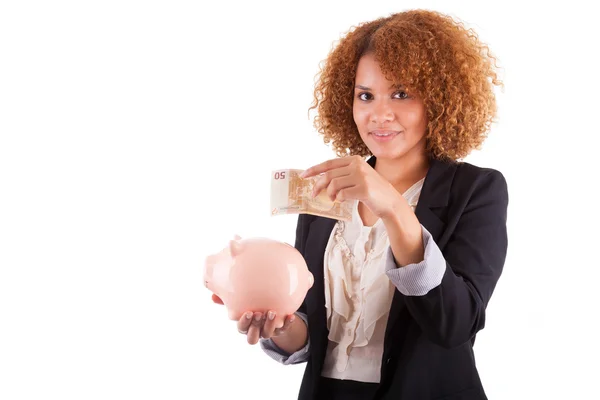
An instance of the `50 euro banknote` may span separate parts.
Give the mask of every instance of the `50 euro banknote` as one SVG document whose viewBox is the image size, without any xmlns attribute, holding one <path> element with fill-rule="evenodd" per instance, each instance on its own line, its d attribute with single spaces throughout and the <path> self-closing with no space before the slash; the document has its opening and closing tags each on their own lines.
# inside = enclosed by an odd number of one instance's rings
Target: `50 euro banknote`
<svg viewBox="0 0 600 400">
<path fill-rule="evenodd" d="M 316 197 L 312 198 L 312 190 L 319 177 L 317 176 L 306 178 L 301 178 L 300 175 L 304 170 L 298 169 L 282 169 L 272 171 L 271 182 L 271 215 L 300 214 L 309 214 L 326 217 L 339 220 L 348 221 L 352 220 L 352 209 L 353 203 L 350 201 L 334 201 L 330 200 L 325 189 L 320 192 Z"/>
</svg>

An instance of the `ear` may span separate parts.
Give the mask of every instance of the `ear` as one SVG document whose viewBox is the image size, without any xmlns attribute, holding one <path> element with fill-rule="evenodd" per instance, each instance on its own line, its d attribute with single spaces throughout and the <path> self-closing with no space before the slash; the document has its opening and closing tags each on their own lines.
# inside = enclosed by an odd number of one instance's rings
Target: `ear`
<svg viewBox="0 0 600 400">
<path fill-rule="evenodd" d="M 229 247 L 232 259 L 234 257 L 235 257 L 240 254 L 243 250 L 243 246 L 241 242 L 240 243 L 241 238 L 239 239 L 235 239 L 230 241 L 229 243 Z"/>
</svg>

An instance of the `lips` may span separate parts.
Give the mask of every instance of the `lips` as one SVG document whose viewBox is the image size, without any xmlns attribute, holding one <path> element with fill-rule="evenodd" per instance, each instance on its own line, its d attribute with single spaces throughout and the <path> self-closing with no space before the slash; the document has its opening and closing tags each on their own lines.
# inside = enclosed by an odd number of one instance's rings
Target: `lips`
<svg viewBox="0 0 600 400">
<path fill-rule="evenodd" d="M 391 140 L 397 136 L 402 131 L 382 130 L 375 130 L 368 133 L 376 140 L 379 141 L 387 141 Z"/>
<path fill-rule="evenodd" d="M 378 137 L 388 137 L 394 135 L 396 135 L 401 132 L 399 131 L 387 130 L 375 130 L 370 132 L 370 134 L 371 134 Z"/>
</svg>

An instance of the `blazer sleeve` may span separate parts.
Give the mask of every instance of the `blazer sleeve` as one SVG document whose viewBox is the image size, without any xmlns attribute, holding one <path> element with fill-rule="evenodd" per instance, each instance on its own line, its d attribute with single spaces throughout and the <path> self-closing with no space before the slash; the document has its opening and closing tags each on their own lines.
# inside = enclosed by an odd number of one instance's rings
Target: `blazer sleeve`
<svg viewBox="0 0 600 400">
<path fill-rule="evenodd" d="M 489 169 L 482 173 L 477 182 L 452 235 L 442 252 L 446 263 L 446 268 L 439 285 L 422 296 L 405 296 L 405 302 L 411 314 L 427 337 L 435 343 L 446 348 L 456 347 L 469 341 L 485 326 L 485 309 L 502 272 L 507 252 L 507 230 L 506 226 L 508 201 L 507 185 L 504 176 L 498 171 Z"/>
</svg>

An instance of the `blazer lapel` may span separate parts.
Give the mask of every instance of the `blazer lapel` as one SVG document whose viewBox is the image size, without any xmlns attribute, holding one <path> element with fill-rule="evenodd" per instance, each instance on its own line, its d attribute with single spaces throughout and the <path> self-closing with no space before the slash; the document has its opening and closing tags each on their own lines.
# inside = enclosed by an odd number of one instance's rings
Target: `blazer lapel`
<svg viewBox="0 0 600 400">
<path fill-rule="evenodd" d="M 431 160 L 430 167 L 425 179 L 419 199 L 415 211 L 416 216 L 420 222 L 431 234 L 434 240 L 437 242 L 445 226 L 445 225 L 433 210 L 441 208 L 447 207 L 453 178 L 456 167 L 451 164 L 435 160 Z"/>
</svg>

